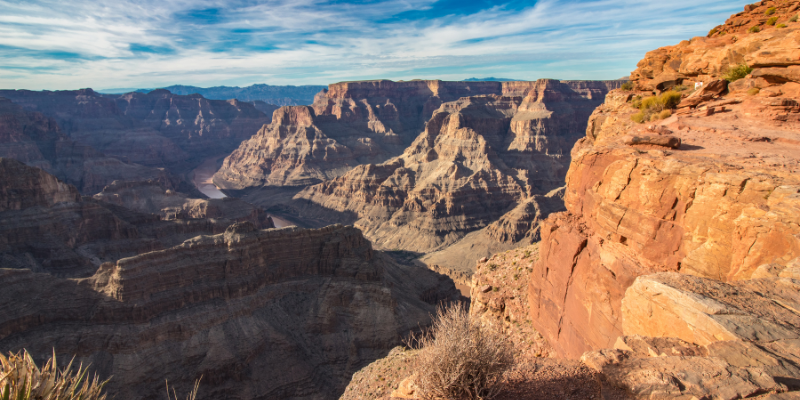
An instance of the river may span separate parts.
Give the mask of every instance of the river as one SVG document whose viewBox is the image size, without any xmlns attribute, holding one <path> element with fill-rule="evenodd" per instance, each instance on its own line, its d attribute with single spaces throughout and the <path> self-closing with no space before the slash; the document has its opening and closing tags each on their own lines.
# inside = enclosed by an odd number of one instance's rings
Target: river
<svg viewBox="0 0 800 400">
<path fill-rule="evenodd" d="M 215 186 L 212 180 L 213 175 L 219 170 L 223 159 L 229 154 L 221 154 L 207 159 L 201 164 L 193 170 L 191 176 L 192 182 L 197 188 L 201 192 L 212 199 L 219 199 L 228 197 Z M 280 228 L 294 225 L 294 224 L 282 218 L 272 215 L 270 215 L 276 228 Z"/>
</svg>

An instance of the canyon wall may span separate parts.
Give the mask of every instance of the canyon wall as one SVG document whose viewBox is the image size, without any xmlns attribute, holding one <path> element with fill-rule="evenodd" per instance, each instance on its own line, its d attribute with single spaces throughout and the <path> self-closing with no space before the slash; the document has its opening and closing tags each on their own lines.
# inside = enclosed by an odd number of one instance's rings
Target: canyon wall
<svg viewBox="0 0 800 400">
<path fill-rule="evenodd" d="M 103 154 L 146 166 L 164 167 L 180 172 L 204 158 L 233 150 L 241 141 L 250 137 L 265 123 L 269 121 L 268 117 L 249 103 L 236 100 L 208 100 L 199 95 L 178 96 L 162 89 L 146 93 L 130 93 L 122 95 L 102 95 L 86 88 L 76 91 L 52 91 L 0 90 L 0 97 L 5 97 L 29 111 L 39 112 L 54 119 L 64 134 L 77 143 L 90 146 Z"/>
<path fill-rule="evenodd" d="M 67 183 L 75 186 L 84 194 L 96 193 L 115 180 L 130 180 L 149 179 L 156 180 L 168 188 L 189 191 L 188 184 L 179 178 L 161 169 L 129 163 L 104 155 L 88 145 L 77 143 L 64 134 L 55 120 L 37 112 L 26 111 L 20 106 L 7 99 L 0 98 L 0 157 L 14 158 L 28 165 L 41 168 Z"/>
<path fill-rule="evenodd" d="M 222 188 L 233 189 L 267 186 L 305 186 L 340 176 L 360 164 L 383 162 L 402 153 L 422 131 L 434 112 L 444 103 L 470 96 L 491 95 L 526 96 L 533 82 L 467 82 L 419 81 L 396 82 L 383 80 L 377 81 L 345 82 L 329 85 L 328 89 L 318 94 L 311 106 L 284 107 L 275 113 L 271 124 L 264 127 L 229 156 L 215 178 L 215 183 Z M 618 87 L 618 81 L 598 82 L 575 81 L 565 83 L 587 98 L 601 100 L 607 89 Z"/>
<path fill-rule="evenodd" d="M 565 195 L 566 212 L 552 215 L 542 224 L 541 260 L 535 265 L 530 284 L 529 302 L 533 323 L 561 356 L 576 358 L 588 350 L 612 347 L 617 339 L 628 331 L 622 310 L 624 294 L 639 276 L 660 272 L 673 272 L 726 282 L 751 279 L 759 268 L 769 264 L 782 269 L 800 254 L 800 79 L 792 78 L 791 71 L 800 65 L 799 25 L 791 22 L 787 28 L 764 25 L 760 32 L 701 37 L 650 52 L 632 75 L 633 91 L 613 90 L 591 117 L 585 138 L 574 146 Z M 632 122 L 630 116 L 638 111 L 631 102 L 669 88 L 686 91 L 675 115 L 660 121 L 642 124 Z M 753 24 L 758 24 L 767 8 L 777 6 L 777 16 L 782 19 L 794 3 L 762 2 L 731 19 L 738 20 L 749 14 Z M 719 78 L 744 61 L 754 69 L 748 75 L 729 84 Z M 686 87 L 702 81 L 705 87 L 690 95 Z"/>
<path fill-rule="evenodd" d="M 545 195 L 562 185 L 569 159 L 563 152 L 582 136 L 589 116 L 605 95 L 606 85 L 599 82 L 562 82 L 554 80 L 542 80 L 535 82 L 495 83 L 507 94 L 472 96 L 441 104 L 435 111 L 422 132 L 401 155 L 380 164 L 362 164 L 341 176 L 305 189 L 295 196 L 295 205 L 306 215 L 328 220 L 351 214 L 351 221 L 379 246 L 422 252 L 436 251 L 453 244 L 469 233 L 490 226 L 481 241 L 518 242 L 538 226 L 536 218 L 559 208 L 557 204 L 550 205 Z M 538 239 L 538 232 L 528 239 Z M 475 267 L 473 257 L 468 267 Z"/>
<path fill-rule="evenodd" d="M 202 375 L 200 398 L 332 399 L 341 393 L 353 372 L 389 351 L 408 332 L 428 323 L 435 304 L 461 297 L 449 279 L 424 269 L 399 265 L 372 247 L 356 228 L 336 226 L 313 230 L 294 228 L 260 229 L 252 222 L 204 218 L 163 220 L 158 216 L 83 197 L 75 189 L 43 171 L 13 160 L 0 158 L 0 253 L 4 286 L 0 303 L 0 346 L 8 351 L 28 350 L 39 362 L 55 352 L 61 361 L 74 357 L 105 378 L 112 377 L 106 392 L 118 398 L 161 399 L 165 381 L 184 392 Z M 126 186 L 105 192 L 127 194 L 136 188 Z"/>
</svg>

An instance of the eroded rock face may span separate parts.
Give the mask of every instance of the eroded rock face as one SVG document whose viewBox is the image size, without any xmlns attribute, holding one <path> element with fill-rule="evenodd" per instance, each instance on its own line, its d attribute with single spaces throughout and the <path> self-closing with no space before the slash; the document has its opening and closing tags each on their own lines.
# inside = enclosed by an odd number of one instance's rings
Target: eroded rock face
<svg viewBox="0 0 800 400">
<path fill-rule="evenodd" d="M 84 194 L 96 193 L 115 180 L 154 179 L 173 189 L 183 187 L 185 183 L 163 170 L 125 162 L 106 156 L 87 145 L 77 143 L 64 135 L 54 119 L 46 117 L 42 113 L 25 111 L 22 107 L 4 98 L 0 98 L 0 157 L 16 159 L 28 165 L 43 169 L 65 182 L 75 186 Z"/>
<path fill-rule="evenodd" d="M 305 214 L 332 219 L 351 214 L 356 225 L 378 246 L 422 252 L 434 251 L 453 244 L 468 233 L 488 226 L 507 214 L 504 220 L 496 223 L 488 235 L 498 242 L 514 242 L 526 237 L 541 215 L 559 207 L 550 203 L 544 195 L 560 186 L 568 159 L 562 152 L 580 137 L 589 112 L 602 96 L 584 87 L 605 88 L 602 83 L 567 83 L 551 80 L 541 80 L 537 82 L 517 82 L 507 88 L 509 95 L 473 96 L 442 104 L 434 113 L 424 130 L 402 155 L 380 164 L 360 165 L 342 176 L 308 188 L 294 197 Z"/>
<path fill-rule="evenodd" d="M 88 145 L 104 154 L 147 166 L 166 167 L 179 170 L 198 160 L 235 148 L 242 141 L 253 135 L 269 118 L 249 103 L 232 100 L 208 100 L 199 95 L 178 96 L 163 90 L 156 90 L 146 94 L 133 92 L 123 95 L 101 95 L 88 88 L 77 91 L 38 92 L 23 90 L 12 90 L 0 91 L 0 96 L 5 97 L 20 105 L 27 111 L 36 111 L 55 119 L 64 133 L 77 143 Z"/>
<path fill-rule="evenodd" d="M 331 84 L 327 90 L 318 94 L 312 106 L 287 107 L 275 112 L 271 125 L 265 127 L 250 140 L 243 143 L 228 159 L 215 177 L 215 183 L 221 187 L 231 189 L 265 186 L 303 186 L 338 177 L 360 164 L 379 163 L 399 155 L 418 136 L 433 113 L 443 104 L 463 97 L 483 95 L 526 96 L 531 91 L 532 82 L 459 82 L 425 81 L 398 82 L 386 81 L 365 81 Z M 610 87 L 619 87 L 617 82 L 589 82 L 577 81 L 565 83 L 584 98 L 600 100 Z M 522 118 L 517 125 L 520 131 L 538 129 L 523 126 L 528 119 Z M 529 145 L 523 140 L 532 140 L 529 134 L 515 143 L 523 148 Z M 583 122 L 577 117 L 574 123 L 579 125 Z"/>
<path fill-rule="evenodd" d="M 115 398 L 162 398 L 164 379 L 182 391 L 203 375 L 202 398 L 284 398 L 331 399 L 341 393 L 353 372 L 389 351 L 408 332 L 428 323 L 434 305 L 461 297 L 449 279 L 424 269 L 399 265 L 375 250 L 356 228 L 337 226 L 313 230 L 291 228 L 262 230 L 249 220 L 235 222 L 219 218 L 161 220 L 158 216 L 79 196 L 77 190 L 44 172 L 12 160 L 0 159 L 0 176 L 6 176 L 0 189 L 0 253 L 3 290 L 0 296 L 0 346 L 8 351 L 28 350 L 38 359 L 49 357 L 55 349 L 59 359 L 87 363 L 104 378 L 113 377 L 106 390 Z"/>
<path fill-rule="evenodd" d="M 585 351 L 611 347 L 623 332 L 622 300 L 627 288 L 641 275 L 670 271 L 726 282 L 749 280 L 762 265 L 774 264 L 781 268 L 800 255 L 800 123 L 800 111 L 792 82 L 780 81 L 766 82 L 761 94 L 753 95 L 736 87 L 737 81 L 724 90 L 701 100 L 698 104 L 678 110 L 676 115 L 651 125 L 633 123 L 629 117 L 638 110 L 631 105 L 631 98 L 651 92 L 612 90 L 590 119 L 586 137 L 574 146 L 565 195 L 566 213 L 551 215 L 542 225 L 541 261 L 535 265 L 529 293 L 533 323 L 562 356 L 577 358 Z M 636 89 L 660 89 L 657 77 L 670 63 L 654 56 L 663 52 L 682 58 L 683 83 L 690 79 L 705 80 L 708 87 L 738 61 L 704 56 L 704 72 L 686 72 L 692 56 L 715 54 L 742 54 L 746 61 L 773 52 L 775 56 L 798 49 L 780 44 L 797 36 L 797 24 L 784 28 L 740 37 L 735 43 L 724 38 L 700 38 L 648 54 L 632 77 Z M 629 140 L 631 136 L 681 140 L 677 149 Z"/>
</svg>

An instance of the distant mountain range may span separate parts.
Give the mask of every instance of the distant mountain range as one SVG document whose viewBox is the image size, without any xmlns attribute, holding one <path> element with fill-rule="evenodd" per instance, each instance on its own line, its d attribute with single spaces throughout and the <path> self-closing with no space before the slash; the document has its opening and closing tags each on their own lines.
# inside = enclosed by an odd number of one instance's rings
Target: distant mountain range
<svg viewBox="0 0 800 400">
<path fill-rule="evenodd" d="M 519 79 L 497 78 L 494 77 L 478 78 L 473 77 L 473 78 L 464 79 L 463 81 L 471 82 L 490 81 L 496 81 L 500 82 L 509 81 L 522 81 Z"/>
<path fill-rule="evenodd" d="M 197 93 L 208 99 L 220 100 L 235 99 L 243 101 L 261 101 L 279 106 L 296 105 L 308 105 L 313 103 L 314 95 L 327 87 L 322 85 L 284 86 L 278 86 L 263 84 L 257 84 L 245 87 L 238 87 L 220 86 L 205 88 L 183 85 L 176 85 L 160 88 L 168 90 L 173 94 L 184 95 Z M 97 90 L 105 94 L 117 94 L 133 92 L 141 92 L 146 93 L 155 89 L 131 88 L 118 88 L 114 89 Z"/>
</svg>

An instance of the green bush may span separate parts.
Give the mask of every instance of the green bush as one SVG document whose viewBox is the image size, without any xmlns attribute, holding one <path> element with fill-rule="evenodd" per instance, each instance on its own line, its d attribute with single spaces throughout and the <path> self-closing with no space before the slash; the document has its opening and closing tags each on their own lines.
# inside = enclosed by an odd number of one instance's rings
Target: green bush
<svg viewBox="0 0 800 400">
<path fill-rule="evenodd" d="M 752 26 L 748 31 L 748 32 L 753 33 L 757 33 L 761 30 L 759 26 Z"/>
<path fill-rule="evenodd" d="M 785 24 L 779 24 L 775 27 L 778 28 L 785 28 L 788 26 Z"/>
<path fill-rule="evenodd" d="M 743 63 L 734 67 L 728 69 L 728 71 L 721 77 L 729 82 L 733 82 L 737 80 L 741 79 L 745 77 L 753 71 L 748 65 Z"/>
<path fill-rule="evenodd" d="M 790 22 L 797 22 L 798 20 L 798 15 L 796 15 L 792 17 L 789 21 Z"/>
<path fill-rule="evenodd" d="M 660 95 L 648 97 L 640 100 L 638 103 L 639 112 L 631 116 L 631 120 L 637 123 L 641 123 L 665 118 L 671 115 L 671 109 L 675 108 L 681 101 L 681 94 L 675 91 L 671 90 L 665 92 Z"/>
<path fill-rule="evenodd" d="M 778 19 L 778 17 L 772 17 L 768 19 L 766 23 L 767 25 L 774 26 L 776 23 Z"/>
<path fill-rule="evenodd" d="M 621 85 L 621 89 L 626 91 L 630 91 L 633 90 L 633 83 L 629 81 L 627 81 Z"/>
<path fill-rule="evenodd" d="M 769 7 L 765 12 L 765 14 L 763 15 L 769 16 L 774 14 L 776 10 L 776 8 L 774 7 Z"/>
</svg>

